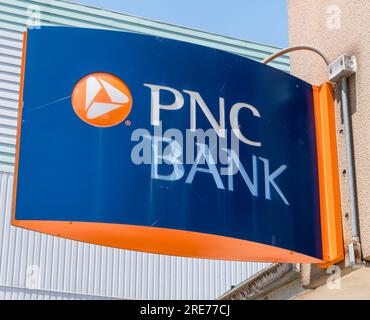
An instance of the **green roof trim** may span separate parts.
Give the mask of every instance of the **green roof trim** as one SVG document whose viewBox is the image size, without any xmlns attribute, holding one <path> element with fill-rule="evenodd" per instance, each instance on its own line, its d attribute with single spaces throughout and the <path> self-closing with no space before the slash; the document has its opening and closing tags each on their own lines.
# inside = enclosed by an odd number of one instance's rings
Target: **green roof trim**
<svg viewBox="0 0 370 320">
<path fill-rule="evenodd" d="M 2 22 L 19 31 L 23 31 L 29 17 L 28 9 L 39 7 L 41 14 L 41 20 L 42 24 L 62 25 L 68 25 L 80 27 L 91 27 L 118 30 L 124 30 L 171 38 L 175 39 L 204 45 L 249 57 L 253 59 L 261 61 L 267 56 L 278 51 L 279 48 L 236 39 L 216 34 L 147 19 L 73 3 L 63 1 L 49 0 L 7 0 L 7 2 L 1 4 L 0 23 L 0 28 Z M 289 72 L 289 57 L 283 56 L 270 65 L 272 65 Z"/>
</svg>

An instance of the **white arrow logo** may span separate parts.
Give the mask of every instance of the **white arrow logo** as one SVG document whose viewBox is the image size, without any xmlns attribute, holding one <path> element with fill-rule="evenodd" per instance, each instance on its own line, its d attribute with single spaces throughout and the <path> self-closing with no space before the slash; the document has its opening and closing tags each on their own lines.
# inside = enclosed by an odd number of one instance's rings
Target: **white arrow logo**
<svg viewBox="0 0 370 320">
<path fill-rule="evenodd" d="M 86 90 L 86 103 L 85 107 L 87 111 L 87 119 L 94 119 L 105 114 L 122 107 L 129 102 L 129 97 L 125 94 L 104 80 L 97 77 L 92 76 L 87 79 Z M 110 103 L 95 102 L 94 100 L 95 98 L 101 90 L 105 90 L 111 101 Z"/>
</svg>

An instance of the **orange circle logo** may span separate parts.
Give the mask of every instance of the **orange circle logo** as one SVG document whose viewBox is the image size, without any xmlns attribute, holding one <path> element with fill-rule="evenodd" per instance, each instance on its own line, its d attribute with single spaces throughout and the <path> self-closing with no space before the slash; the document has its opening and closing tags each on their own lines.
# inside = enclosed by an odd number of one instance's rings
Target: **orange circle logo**
<svg viewBox="0 0 370 320">
<path fill-rule="evenodd" d="M 112 74 L 104 73 L 93 73 L 86 76 L 79 81 L 74 88 L 72 94 L 72 105 L 75 112 L 81 120 L 91 125 L 99 127 L 110 127 L 118 124 L 125 120 L 131 111 L 132 105 L 132 96 L 130 91 L 126 84 L 120 79 Z"/>
</svg>

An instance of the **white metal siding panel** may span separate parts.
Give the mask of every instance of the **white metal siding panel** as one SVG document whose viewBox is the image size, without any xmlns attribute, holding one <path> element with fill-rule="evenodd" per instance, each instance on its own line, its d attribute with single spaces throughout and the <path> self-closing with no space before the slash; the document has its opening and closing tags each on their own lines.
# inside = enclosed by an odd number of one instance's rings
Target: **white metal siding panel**
<svg viewBox="0 0 370 320">
<path fill-rule="evenodd" d="M 94 300 L 109 299 L 113 298 L 100 297 L 102 296 L 82 295 L 74 294 L 59 292 L 52 292 L 43 290 L 22 288 L 0 286 L 0 300 L 51 300 L 49 299 L 58 300 Z"/>
<path fill-rule="evenodd" d="M 259 60 L 277 50 L 277 48 L 235 39 L 197 30 L 182 27 L 118 13 L 61 1 L 51 0 L 4 0 L 2 6 L 2 15 L 0 22 L 4 27 L 13 30 L 23 31 L 24 26 L 29 19 L 29 8 L 37 8 L 41 11 L 40 18 L 42 23 L 61 25 L 67 25 L 83 27 L 90 27 L 132 31 L 173 38 L 176 39 L 205 45 L 225 50 L 250 57 Z M 289 65 L 288 57 L 283 56 L 272 63 L 288 71 Z"/>
<path fill-rule="evenodd" d="M 198 31 L 116 13 L 55 0 L 34 0 L 30 1 L 6 0 L 0 2 L 0 299 L 86 299 L 109 298 L 146 299 L 211 299 L 215 298 L 263 268 L 267 264 L 202 260 L 142 253 L 103 247 L 58 238 L 11 226 L 11 206 L 18 108 L 19 83 L 22 46 L 22 35 L 28 18 L 27 9 L 29 5 L 38 5 L 41 10 L 41 24 L 66 25 L 113 29 L 147 33 L 205 45 L 243 55 L 259 61 L 277 49 Z M 289 65 L 287 58 L 280 58 L 275 66 L 288 71 Z"/>
<path fill-rule="evenodd" d="M 19 81 L 22 49 L 22 42 L 21 33 L 2 29 L 0 27 L 0 171 L 12 172 L 15 158 L 15 144 L 16 140 L 18 107 L 19 85 Z"/>
</svg>

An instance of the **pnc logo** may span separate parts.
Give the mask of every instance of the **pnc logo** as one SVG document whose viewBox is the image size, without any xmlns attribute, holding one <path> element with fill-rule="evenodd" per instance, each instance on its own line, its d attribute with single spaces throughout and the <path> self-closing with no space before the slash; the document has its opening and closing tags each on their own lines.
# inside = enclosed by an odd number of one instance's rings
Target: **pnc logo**
<svg viewBox="0 0 370 320">
<path fill-rule="evenodd" d="M 79 80 L 72 92 L 72 105 L 75 112 L 81 120 L 91 125 L 99 127 L 108 127 L 116 125 L 120 123 L 127 118 L 131 111 L 132 105 L 132 96 L 130 91 L 126 84 L 120 79 L 112 74 L 104 73 L 92 73 Z"/>
</svg>

